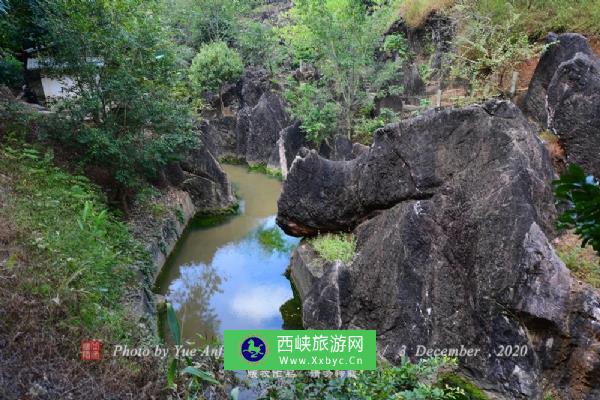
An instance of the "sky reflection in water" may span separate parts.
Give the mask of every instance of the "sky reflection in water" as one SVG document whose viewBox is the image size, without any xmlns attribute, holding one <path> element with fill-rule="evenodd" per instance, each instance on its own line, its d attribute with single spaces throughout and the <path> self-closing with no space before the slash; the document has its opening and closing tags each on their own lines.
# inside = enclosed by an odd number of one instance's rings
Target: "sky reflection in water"
<svg viewBox="0 0 600 400">
<path fill-rule="evenodd" d="M 281 188 L 279 182 L 263 175 L 248 172 L 242 167 L 227 166 L 226 170 L 244 201 L 242 214 L 234 217 L 215 227 L 192 230 L 183 240 L 177 252 L 170 261 L 167 274 L 158 288 L 173 305 L 182 323 L 182 334 L 184 339 L 192 339 L 201 333 L 204 337 L 221 336 L 224 329 L 281 329 L 283 322 L 279 307 L 293 296 L 290 283 L 283 275 L 288 264 L 292 249 L 298 243 L 298 239 L 287 236 L 275 225 L 276 202 Z"/>
</svg>

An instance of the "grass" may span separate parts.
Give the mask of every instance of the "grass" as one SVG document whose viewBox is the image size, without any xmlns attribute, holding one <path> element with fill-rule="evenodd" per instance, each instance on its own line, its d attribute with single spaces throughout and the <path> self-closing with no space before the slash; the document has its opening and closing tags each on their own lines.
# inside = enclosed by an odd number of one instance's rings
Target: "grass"
<svg viewBox="0 0 600 400">
<path fill-rule="evenodd" d="M 455 0 L 405 0 L 401 7 L 401 14 L 409 27 L 413 28 L 417 28 L 422 26 L 430 15 L 435 12 L 439 12 L 449 8 L 455 4 Z"/>
<path fill-rule="evenodd" d="M 581 240 L 573 233 L 569 232 L 556 239 L 555 244 L 558 255 L 565 264 L 572 272 L 574 276 L 588 283 L 596 288 L 600 288 L 600 257 L 589 246 L 581 249 Z"/>
<path fill-rule="evenodd" d="M 157 395 L 164 386 L 161 361 L 157 359 L 115 359 L 107 357 L 83 368 L 78 353 L 80 340 L 94 338 L 104 341 L 104 352 L 110 352 L 114 343 L 133 345 L 157 343 L 152 334 L 152 321 L 145 330 L 140 319 L 126 303 L 127 294 L 141 290 L 134 270 L 149 268 L 150 258 L 137 241 L 133 239 L 126 226 L 108 209 L 100 190 L 84 177 L 69 174 L 53 165 L 51 153 L 44 154 L 30 147 L 11 141 L 10 147 L 0 143 L 0 254 L 7 245 L 10 255 L 9 262 L 0 265 L 0 339 L 7 346 L 0 346 L 0 360 L 6 361 L 4 374 L 0 374 L 0 398 L 22 398 L 31 387 L 44 387 L 48 398 L 64 398 L 66 393 L 75 398 L 124 398 L 144 387 L 144 397 Z M 43 370 L 44 383 L 40 386 L 39 370 Z"/>
<path fill-rule="evenodd" d="M 356 252 L 356 244 L 353 236 L 346 234 L 326 234 L 324 235 L 320 235 L 310 240 L 310 243 L 319 255 L 323 258 L 330 261 L 341 261 L 345 263 L 351 262 Z"/>
<path fill-rule="evenodd" d="M 510 17 L 511 12 L 521 15 L 518 29 L 529 35 L 531 39 L 536 40 L 542 39 L 550 32 L 577 32 L 589 35 L 600 35 L 600 0 L 579 0 L 575 2 L 564 0 L 538 0 L 505 2 L 505 0 L 478 0 L 475 6 L 479 12 L 492 16 L 494 23 L 500 23 Z"/>
<path fill-rule="evenodd" d="M 128 326 L 121 300 L 126 287 L 135 283 L 134 274 L 130 266 L 141 260 L 149 261 L 147 254 L 133 238 L 124 224 L 116 219 L 106 207 L 104 200 L 98 189 L 85 177 L 71 175 L 53 165 L 51 153 L 44 155 L 33 148 L 19 144 L 0 148 L 0 169 L 11 177 L 13 195 L 9 199 L 6 210 L 17 228 L 29 261 L 36 266 L 34 276 L 22 282 L 23 287 L 14 289 L 27 291 L 39 297 L 42 302 L 53 304 L 63 312 L 62 325 L 80 327 L 97 337 L 101 332 L 108 338 L 127 339 Z"/>
<path fill-rule="evenodd" d="M 459 395 L 457 395 L 456 400 L 489 400 L 489 397 L 487 396 L 478 388 L 471 382 L 465 378 L 461 376 L 454 373 L 443 373 L 437 383 L 437 387 L 443 388 L 447 386 L 454 387 L 462 389 L 463 393 Z"/>
</svg>

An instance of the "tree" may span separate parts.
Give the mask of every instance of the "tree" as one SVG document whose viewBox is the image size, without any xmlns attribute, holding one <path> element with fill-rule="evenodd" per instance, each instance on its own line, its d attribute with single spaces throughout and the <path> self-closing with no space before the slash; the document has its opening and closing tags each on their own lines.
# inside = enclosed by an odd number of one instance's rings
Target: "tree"
<svg viewBox="0 0 600 400">
<path fill-rule="evenodd" d="M 198 53 L 193 59 L 189 74 L 192 83 L 198 90 L 209 90 L 218 91 L 221 104 L 221 112 L 224 108 L 221 89 L 225 83 L 234 81 L 240 78 L 243 72 L 244 67 L 241 59 L 239 55 L 235 50 L 228 47 L 226 43 L 222 42 L 216 42 L 203 45 Z"/>
<path fill-rule="evenodd" d="M 73 154 L 81 154 L 84 163 L 96 166 L 108 171 L 116 186 L 116 194 L 126 210 L 128 201 L 146 181 L 155 179 L 160 169 L 170 162 L 180 159 L 195 141 L 188 107 L 178 103 L 172 92 L 177 76 L 173 46 L 161 20 L 161 10 L 156 1 L 133 0 L 107 0 L 84 2 L 67 0 L 40 3 L 43 10 L 37 22 L 45 29 L 46 55 L 51 62 L 48 66 L 49 72 L 57 76 L 71 76 L 76 83 L 70 90 L 73 96 L 57 104 L 56 123 L 51 133 L 54 138 L 73 148 Z"/>
<path fill-rule="evenodd" d="M 257 1 L 251 0 L 172 0 L 169 5 L 169 13 L 171 22 L 178 32 L 176 39 L 180 42 L 197 49 L 204 44 L 217 41 L 223 41 L 232 46 L 237 43 L 239 34 L 239 23 L 242 16 L 252 8 Z"/>
<path fill-rule="evenodd" d="M 286 99 L 290 105 L 292 117 L 302 121 L 302 127 L 307 139 L 318 145 L 324 140 L 335 132 L 336 123 L 340 113 L 339 107 L 332 97 L 330 91 L 318 86 L 316 83 L 302 83 L 293 86 L 293 89 L 286 91 L 285 95 Z"/>
<path fill-rule="evenodd" d="M 397 1 L 375 1 L 368 9 L 363 0 L 298 0 L 290 13 L 293 23 L 283 30 L 284 39 L 290 44 L 297 61 L 314 62 L 327 82 L 327 86 L 332 89 L 340 110 L 338 125 L 350 137 L 353 131 L 353 125 L 356 118 L 365 108 L 369 108 L 372 98 L 369 93 L 377 93 L 376 83 L 386 84 L 375 80 L 379 66 L 375 62 L 375 50 L 379 47 L 382 36 L 396 17 Z"/>
</svg>

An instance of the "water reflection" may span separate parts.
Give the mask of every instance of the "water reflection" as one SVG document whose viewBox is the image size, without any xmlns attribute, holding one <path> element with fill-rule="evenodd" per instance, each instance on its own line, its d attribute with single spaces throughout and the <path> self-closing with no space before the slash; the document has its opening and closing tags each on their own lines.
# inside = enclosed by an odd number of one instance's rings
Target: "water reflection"
<svg viewBox="0 0 600 400">
<path fill-rule="evenodd" d="M 183 239 L 176 254 L 170 260 L 167 272 L 159 283 L 159 289 L 173 305 L 182 323 L 182 334 L 184 339 L 194 339 L 199 333 L 206 338 L 221 336 L 224 329 L 280 329 L 284 325 L 279 307 L 293 296 L 290 283 L 283 275 L 293 248 L 299 240 L 286 236 L 275 224 L 276 203 L 280 190 L 280 182 L 262 175 L 248 172 L 242 167 L 226 166 L 226 170 L 244 201 L 242 214 L 229 219 L 214 227 L 194 229 Z"/>
</svg>

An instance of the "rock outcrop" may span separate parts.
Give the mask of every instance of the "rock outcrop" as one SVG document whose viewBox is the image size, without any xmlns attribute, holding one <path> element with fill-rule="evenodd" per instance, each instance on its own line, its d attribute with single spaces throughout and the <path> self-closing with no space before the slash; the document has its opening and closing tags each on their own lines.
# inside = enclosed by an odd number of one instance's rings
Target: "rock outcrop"
<svg viewBox="0 0 600 400">
<path fill-rule="evenodd" d="M 353 149 L 353 144 L 347 136 L 338 134 L 334 136 L 323 141 L 319 147 L 319 155 L 329 160 L 336 161 L 350 160 L 354 158 Z"/>
<path fill-rule="evenodd" d="M 276 145 L 279 138 L 279 133 L 285 128 L 291 124 L 288 116 L 281 96 L 273 92 L 267 92 L 262 95 L 256 106 L 249 110 L 243 109 L 240 113 L 238 119 L 238 144 L 245 146 L 245 159 L 248 164 L 261 164 L 266 165 L 274 151 L 278 151 Z"/>
<path fill-rule="evenodd" d="M 558 136 L 559 141 L 565 152 L 567 163 L 580 165 L 589 173 L 600 177 L 600 57 L 583 53 L 577 53 L 573 58 L 561 64 L 555 73 L 548 87 L 547 97 L 548 117 L 548 127 Z"/>
<path fill-rule="evenodd" d="M 223 170 L 218 162 L 204 145 L 192 151 L 184 162 L 181 163 L 181 174 L 172 166 L 171 171 L 172 180 L 180 181 L 179 186 L 184 190 L 189 193 L 197 211 L 206 213 L 217 212 L 230 207 L 235 203 L 235 198 L 229 181 L 226 174 Z"/>
<path fill-rule="evenodd" d="M 276 87 L 270 82 L 268 73 L 262 69 L 248 68 L 239 83 L 235 85 L 231 85 L 226 89 L 224 97 L 224 108 L 221 112 L 218 100 L 211 98 L 207 100 L 213 104 L 213 110 L 204 112 L 204 121 L 199 128 L 203 141 L 211 152 L 218 158 L 222 157 L 242 160 L 252 165 L 260 164 L 267 165 L 278 152 L 277 142 L 281 132 L 292 124 L 281 96 L 275 92 Z"/>
<path fill-rule="evenodd" d="M 574 33 L 566 33 L 558 35 L 553 32 L 546 37 L 546 44 L 548 47 L 540 59 L 529 86 L 524 102 L 525 112 L 546 127 L 548 122 L 547 105 L 547 95 L 548 87 L 561 63 L 571 60 L 578 53 L 583 53 L 591 56 L 593 52 L 587 40 L 584 36 Z"/>
<path fill-rule="evenodd" d="M 525 118 L 515 106 L 507 102 L 492 102 L 456 110 L 435 111 L 377 130 L 372 148 L 350 161 L 328 161 L 311 152 L 294 162 L 279 201 L 278 224 L 289 234 L 307 236 L 326 231 L 353 231 L 357 241 L 357 253 L 351 263 L 315 262 L 316 255 L 304 244 L 296 250 L 290 272 L 303 300 L 303 319 L 306 328 L 360 328 L 377 330 L 379 355 L 398 363 L 403 354 L 416 359 L 419 349 L 473 349 L 470 356 L 459 357 L 462 371 L 489 393 L 504 399 L 541 399 L 546 388 L 555 387 L 569 399 L 598 399 L 600 364 L 600 306 L 598 293 L 573 278 L 550 246 L 555 214 L 551 185 L 554 175 L 548 154 Z"/>
<path fill-rule="evenodd" d="M 279 138 L 277 142 L 277 148 L 272 153 L 268 165 L 271 168 L 279 168 L 289 170 L 296 156 L 299 152 L 301 148 L 310 146 L 310 144 L 307 140 L 304 132 L 301 127 L 300 121 L 296 121 L 291 125 L 284 129 L 279 134 Z"/>
</svg>

